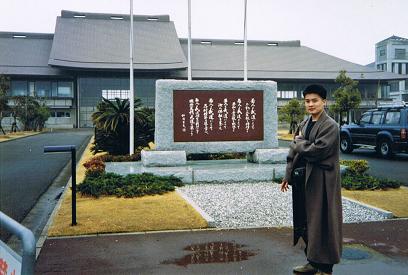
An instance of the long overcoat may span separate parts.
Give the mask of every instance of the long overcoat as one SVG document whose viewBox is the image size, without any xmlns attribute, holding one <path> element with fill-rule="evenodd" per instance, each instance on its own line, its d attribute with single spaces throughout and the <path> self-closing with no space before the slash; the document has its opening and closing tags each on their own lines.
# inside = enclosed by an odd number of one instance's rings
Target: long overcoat
<svg viewBox="0 0 408 275">
<path fill-rule="evenodd" d="M 305 204 L 307 223 L 307 237 L 308 241 L 307 252 L 307 259 L 311 261 L 319 263 L 334 264 L 340 261 L 342 250 L 342 211 L 341 190 L 339 160 L 339 128 L 336 122 L 324 112 L 323 112 L 311 130 L 308 141 L 304 137 L 308 121 L 312 118 L 310 117 L 300 124 L 300 136 L 291 143 L 287 161 L 285 179 L 292 185 L 292 172 L 301 156 L 306 160 L 305 200 Z"/>
</svg>

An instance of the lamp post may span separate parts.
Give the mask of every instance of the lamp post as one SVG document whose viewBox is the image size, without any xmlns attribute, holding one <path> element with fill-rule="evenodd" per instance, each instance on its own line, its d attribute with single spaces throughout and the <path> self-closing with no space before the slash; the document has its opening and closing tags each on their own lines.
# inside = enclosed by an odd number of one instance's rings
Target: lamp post
<svg viewBox="0 0 408 275">
<path fill-rule="evenodd" d="M 72 198 L 72 221 L 71 226 L 77 225 L 76 218 L 76 149 L 75 145 L 62 145 L 60 146 L 44 146 L 44 153 L 54 153 L 67 152 L 71 152 L 71 168 Z"/>
</svg>

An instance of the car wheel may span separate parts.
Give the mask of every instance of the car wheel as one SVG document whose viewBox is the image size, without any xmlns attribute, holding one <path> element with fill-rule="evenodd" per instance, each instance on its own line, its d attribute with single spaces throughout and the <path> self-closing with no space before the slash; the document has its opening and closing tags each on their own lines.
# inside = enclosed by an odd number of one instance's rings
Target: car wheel
<svg viewBox="0 0 408 275">
<path fill-rule="evenodd" d="M 351 153 L 353 150 L 353 146 L 351 142 L 351 139 L 346 135 L 342 135 L 340 139 L 340 148 L 341 152 L 346 153 Z"/>
<path fill-rule="evenodd" d="M 377 146 L 377 152 L 384 158 L 388 158 L 392 157 L 393 153 L 392 148 L 392 144 L 389 140 L 383 139 L 382 141 L 381 139 Z"/>
</svg>

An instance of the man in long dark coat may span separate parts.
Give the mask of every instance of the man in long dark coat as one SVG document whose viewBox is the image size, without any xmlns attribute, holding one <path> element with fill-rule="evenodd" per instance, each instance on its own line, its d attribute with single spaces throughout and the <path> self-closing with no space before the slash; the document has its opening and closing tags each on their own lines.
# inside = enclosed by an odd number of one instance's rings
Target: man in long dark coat
<svg viewBox="0 0 408 275">
<path fill-rule="evenodd" d="M 301 236 L 306 244 L 305 254 L 309 263 L 294 268 L 294 272 L 301 273 L 332 274 L 333 265 L 339 263 L 342 251 L 342 215 L 341 190 L 339 164 L 339 128 L 336 122 L 325 113 L 324 109 L 327 91 L 321 85 L 310 85 L 303 92 L 306 108 L 310 116 L 304 121 L 300 125 L 293 142 L 291 143 L 287 161 L 286 174 L 281 184 L 281 190 L 284 192 L 288 190 L 288 184 L 292 185 L 294 232 L 294 246 Z"/>
</svg>

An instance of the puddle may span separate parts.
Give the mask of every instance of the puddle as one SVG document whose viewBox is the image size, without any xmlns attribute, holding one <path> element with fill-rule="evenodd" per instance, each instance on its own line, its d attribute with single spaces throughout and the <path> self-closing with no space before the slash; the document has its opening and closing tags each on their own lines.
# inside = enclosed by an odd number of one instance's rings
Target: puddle
<svg viewBox="0 0 408 275">
<path fill-rule="evenodd" d="M 162 264 L 174 264 L 185 267 L 190 264 L 199 264 L 220 263 L 224 263 L 244 261 L 250 259 L 248 258 L 257 254 L 253 251 L 243 249 L 246 245 L 237 244 L 233 242 L 208 242 L 210 243 L 193 244 L 188 246 L 183 249 L 186 251 L 192 252 L 182 258 L 163 261 Z"/>
<path fill-rule="evenodd" d="M 350 246 L 344 246 L 343 248 L 342 259 L 354 261 L 365 260 L 369 259 L 373 257 L 373 254 L 367 249 L 362 248 L 364 247 Z"/>
</svg>

